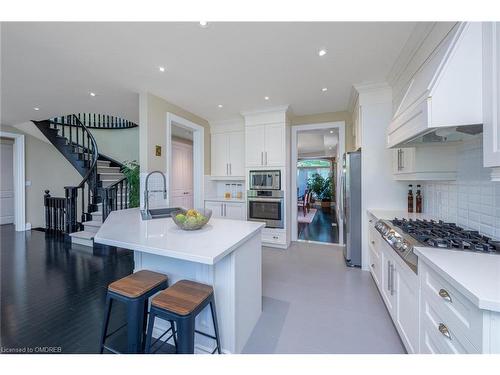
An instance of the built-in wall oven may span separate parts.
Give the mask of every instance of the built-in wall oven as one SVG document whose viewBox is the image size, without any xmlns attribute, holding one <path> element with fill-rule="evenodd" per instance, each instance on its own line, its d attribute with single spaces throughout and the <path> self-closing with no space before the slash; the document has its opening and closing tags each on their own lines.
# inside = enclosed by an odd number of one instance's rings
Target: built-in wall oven
<svg viewBox="0 0 500 375">
<path fill-rule="evenodd" d="M 250 189 L 247 194 L 248 204 L 248 220 L 255 221 L 265 222 L 267 228 L 284 228 L 284 216 L 283 218 L 284 196 L 283 191 L 281 191 L 281 172 L 278 170 L 261 171 L 249 171 L 249 185 Z"/>
</svg>

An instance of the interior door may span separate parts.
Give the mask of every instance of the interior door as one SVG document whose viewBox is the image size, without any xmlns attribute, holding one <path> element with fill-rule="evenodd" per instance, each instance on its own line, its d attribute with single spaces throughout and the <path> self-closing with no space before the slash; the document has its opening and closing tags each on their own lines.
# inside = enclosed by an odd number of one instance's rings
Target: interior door
<svg viewBox="0 0 500 375">
<path fill-rule="evenodd" d="M 9 139 L 2 138 L 0 145 L 1 168 L 0 191 L 0 224 L 9 224 L 14 222 L 14 193 L 13 160 L 13 147 L 14 141 Z"/>
<path fill-rule="evenodd" d="M 171 206 L 179 206 L 185 208 L 193 208 L 193 149 L 192 145 L 176 142 L 172 142 L 172 168 L 171 191 Z"/>
</svg>

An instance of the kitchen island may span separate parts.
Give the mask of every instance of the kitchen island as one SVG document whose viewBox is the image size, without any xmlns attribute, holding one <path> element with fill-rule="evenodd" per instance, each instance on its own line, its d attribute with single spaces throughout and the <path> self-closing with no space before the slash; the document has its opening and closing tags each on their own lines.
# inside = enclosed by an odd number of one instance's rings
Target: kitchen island
<svg viewBox="0 0 500 375">
<path fill-rule="evenodd" d="M 265 224 L 256 222 L 212 218 L 209 223 L 200 230 L 186 231 L 179 229 L 170 217 L 143 221 L 138 208 L 111 212 L 95 236 L 94 241 L 101 244 L 134 250 L 134 271 L 145 269 L 168 274 L 170 285 L 181 279 L 188 279 L 208 284 L 214 287 L 222 350 L 227 353 L 240 353 L 258 320 L 262 310 L 262 257 L 261 230 Z M 213 330 L 209 311 L 203 311 L 196 320 L 197 329 L 212 334 Z M 196 334 L 195 347 L 196 352 L 211 352 L 215 345 L 211 340 Z M 169 327 L 168 323 L 157 319 L 152 336 L 158 337 Z"/>
</svg>

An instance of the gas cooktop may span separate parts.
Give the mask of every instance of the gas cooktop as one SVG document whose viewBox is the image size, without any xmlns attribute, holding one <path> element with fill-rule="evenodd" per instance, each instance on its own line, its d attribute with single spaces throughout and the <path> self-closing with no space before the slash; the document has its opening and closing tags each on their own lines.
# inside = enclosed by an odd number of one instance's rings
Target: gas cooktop
<svg viewBox="0 0 500 375">
<path fill-rule="evenodd" d="M 390 221 L 392 225 L 396 227 L 412 237 L 424 246 L 442 248 L 470 251 L 485 253 L 500 254 L 500 241 L 495 241 L 490 238 L 480 234 L 476 231 L 466 230 L 453 223 L 447 223 L 442 221 L 402 219 L 396 218 Z"/>
</svg>

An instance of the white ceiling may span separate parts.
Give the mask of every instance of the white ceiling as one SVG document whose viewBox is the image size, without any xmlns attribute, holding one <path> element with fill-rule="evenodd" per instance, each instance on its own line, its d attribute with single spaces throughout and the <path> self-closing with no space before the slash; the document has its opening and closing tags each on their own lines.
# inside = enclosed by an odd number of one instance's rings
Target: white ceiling
<svg viewBox="0 0 500 375">
<path fill-rule="evenodd" d="M 299 157 L 333 157 L 337 155 L 337 149 L 339 137 L 338 129 L 319 129 L 317 130 L 308 130 L 299 132 L 297 138 L 297 152 Z"/>
<path fill-rule="evenodd" d="M 318 23 L 211 23 L 208 28 L 201 28 L 197 23 L 2 23 L 2 123 L 11 125 L 34 119 L 43 119 L 56 115 L 81 111 L 93 111 L 118 115 L 138 122 L 138 92 L 149 91 L 210 121 L 234 118 L 241 111 L 290 104 L 295 114 L 299 115 L 346 110 L 352 84 L 384 80 L 416 23 Z M 317 53 L 320 48 L 326 48 L 329 53 L 320 58 Z M 163 73 L 159 72 L 158 67 L 164 65 L 168 69 Z M 97 97 L 89 97 L 89 91 L 97 92 Z M 326 93 L 321 92 L 321 87 L 329 87 Z M 271 100 L 265 101 L 263 96 L 269 96 Z M 32 110 L 34 106 L 40 107 L 39 111 Z"/>
</svg>

